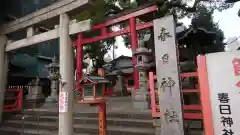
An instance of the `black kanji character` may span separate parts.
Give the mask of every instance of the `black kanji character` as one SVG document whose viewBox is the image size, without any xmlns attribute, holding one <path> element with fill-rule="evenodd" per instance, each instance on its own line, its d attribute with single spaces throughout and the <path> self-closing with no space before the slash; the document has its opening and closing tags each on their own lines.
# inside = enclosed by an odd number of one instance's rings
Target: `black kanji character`
<svg viewBox="0 0 240 135">
<path fill-rule="evenodd" d="M 234 135 L 234 132 L 230 129 L 231 130 L 224 129 L 221 131 L 225 132 L 221 135 Z"/>
<path fill-rule="evenodd" d="M 218 100 L 222 103 L 228 103 L 229 102 L 229 98 L 228 93 L 219 93 L 218 96 Z"/>
<path fill-rule="evenodd" d="M 168 82 L 168 87 L 172 87 L 176 84 L 174 80 L 173 81 L 171 77 L 168 77 L 168 81 L 167 84 Z"/>
<path fill-rule="evenodd" d="M 222 119 L 221 123 L 222 121 L 223 125 L 224 126 L 228 125 L 230 128 L 233 124 L 233 119 L 230 117 L 226 117 L 222 116 L 221 119 Z"/>
<path fill-rule="evenodd" d="M 172 80 L 171 76 L 170 78 L 169 76 L 167 81 L 166 78 L 162 78 L 161 88 L 163 88 L 163 92 L 165 92 L 165 89 L 168 88 L 170 89 L 170 93 L 172 97 L 172 87 L 176 84 L 174 80 Z"/>
<path fill-rule="evenodd" d="M 166 79 L 167 78 L 162 78 L 161 87 L 161 89 L 162 87 L 164 92 L 166 90 L 163 88 L 168 87 L 168 85 Z"/>
<path fill-rule="evenodd" d="M 175 111 L 171 111 L 171 112 L 167 109 L 166 111 L 165 109 L 164 117 L 165 115 L 165 119 L 167 123 L 178 122 L 179 122 L 178 116 L 176 112 Z"/>
<path fill-rule="evenodd" d="M 169 55 L 167 54 L 166 54 L 162 57 L 163 63 L 164 64 L 168 64 L 169 59 Z"/>
<path fill-rule="evenodd" d="M 231 114 L 231 109 L 230 105 L 219 105 L 220 113 L 221 114 Z"/>
<path fill-rule="evenodd" d="M 158 40 L 165 41 L 166 39 L 166 37 L 172 37 L 169 32 L 166 31 L 166 28 L 162 27 L 161 32 L 159 37 L 158 35 Z"/>
<path fill-rule="evenodd" d="M 170 115 L 170 122 L 175 121 L 175 122 L 179 122 L 178 116 L 175 111 L 172 111 L 172 115 Z"/>
</svg>

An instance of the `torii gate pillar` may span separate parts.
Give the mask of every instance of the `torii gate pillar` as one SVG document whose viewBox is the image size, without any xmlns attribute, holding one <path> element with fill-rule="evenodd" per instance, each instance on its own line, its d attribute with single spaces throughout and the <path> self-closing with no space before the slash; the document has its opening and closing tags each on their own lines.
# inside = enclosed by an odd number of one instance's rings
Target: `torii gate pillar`
<svg viewBox="0 0 240 135">
<path fill-rule="evenodd" d="M 0 123 L 2 120 L 2 116 L 4 101 L 4 96 L 5 88 L 7 80 L 7 76 L 6 72 L 7 72 L 5 68 L 6 68 L 6 64 L 8 64 L 5 59 L 7 58 L 5 54 L 5 46 L 7 42 L 7 40 L 6 36 L 0 36 Z"/>
<path fill-rule="evenodd" d="M 59 99 L 59 135 L 72 135 L 73 133 L 73 123 L 72 119 L 73 115 L 73 98 L 74 78 L 73 55 L 73 51 L 72 44 L 69 33 L 69 16 L 65 13 L 64 13 L 60 15 L 60 25 L 59 29 L 60 43 L 60 61 L 59 59 L 60 65 L 60 73 L 61 77 Z"/>
</svg>

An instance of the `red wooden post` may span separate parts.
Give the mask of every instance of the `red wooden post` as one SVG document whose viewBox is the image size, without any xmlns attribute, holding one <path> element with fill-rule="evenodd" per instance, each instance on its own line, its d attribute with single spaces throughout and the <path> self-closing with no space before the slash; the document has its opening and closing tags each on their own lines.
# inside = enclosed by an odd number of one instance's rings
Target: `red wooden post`
<svg viewBox="0 0 240 135">
<path fill-rule="evenodd" d="M 133 17 L 129 19 L 130 34 L 131 36 L 131 44 L 132 52 L 135 52 L 138 47 L 138 37 L 136 27 L 136 19 L 137 18 Z M 136 57 L 133 56 L 132 59 L 133 66 L 134 72 L 133 71 L 134 79 L 134 87 L 135 89 L 139 88 L 139 75 L 135 68 L 136 62 Z"/>
<path fill-rule="evenodd" d="M 22 110 L 23 108 L 22 109 L 23 97 L 23 88 L 18 88 L 18 97 L 17 101 L 18 99 L 17 110 Z"/>
<path fill-rule="evenodd" d="M 106 135 L 106 128 L 107 130 L 106 125 L 106 102 L 102 102 L 100 103 L 98 109 L 99 107 L 99 135 Z"/>
<path fill-rule="evenodd" d="M 211 105 L 209 89 L 208 75 L 206 61 L 206 57 L 204 56 L 199 56 L 197 57 L 198 71 L 199 81 L 199 85 L 201 92 L 200 90 L 200 95 L 202 107 L 202 111 L 204 124 L 204 131 L 205 135 L 214 135 L 214 130 L 212 118 L 212 114 Z"/>
<path fill-rule="evenodd" d="M 77 51 L 76 64 L 76 68 L 77 72 L 76 77 L 76 89 L 79 90 L 81 89 L 80 82 L 80 81 L 82 78 L 83 73 L 82 72 L 83 64 L 82 66 L 83 58 L 83 44 L 81 42 L 83 39 L 83 34 L 79 34 L 78 36 L 77 43 Z"/>
<path fill-rule="evenodd" d="M 158 117 L 157 114 L 158 116 L 157 108 L 155 91 L 154 80 L 154 73 L 153 72 L 149 72 L 149 85 L 151 97 L 151 101 L 152 113 L 152 117 Z"/>
</svg>

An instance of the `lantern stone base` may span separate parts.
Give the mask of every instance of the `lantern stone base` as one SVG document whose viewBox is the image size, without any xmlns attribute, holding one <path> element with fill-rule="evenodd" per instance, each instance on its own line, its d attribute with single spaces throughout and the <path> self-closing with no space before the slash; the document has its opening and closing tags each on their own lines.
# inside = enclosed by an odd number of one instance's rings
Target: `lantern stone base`
<svg viewBox="0 0 240 135">
<path fill-rule="evenodd" d="M 128 93 L 127 89 L 124 85 L 122 76 L 117 77 L 119 78 L 113 90 L 112 96 L 117 96 L 115 97 L 122 96 L 128 96 L 131 94 L 129 93 Z"/>
<path fill-rule="evenodd" d="M 58 95 L 51 95 L 47 97 L 45 101 L 47 102 L 45 103 L 56 103 L 60 100 L 58 100 Z"/>
<path fill-rule="evenodd" d="M 46 102 L 51 103 L 57 103 L 58 101 L 59 95 L 58 97 L 59 89 L 59 84 L 57 80 L 56 79 L 57 77 L 53 79 L 51 77 L 50 81 L 51 79 L 51 92 L 50 96 L 47 97 Z"/>
<path fill-rule="evenodd" d="M 58 107 L 58 100 L 59 102 L 58 98 L 59 98 L 57 94 L 53 94 L 55 95 L 51 95 L 46 98 L 45 103 L 42 108 L 53 108 Z"/>
<path fill-rule="evenodd" d="M 42 87 L 38 85 L 34 86 L 32 86 L 28 87 L 28 95 L 26 97 L 26 101 L 28 101 L 32 103 L 34 102 L 43 101 L 45 100 L 45 98 L 42 92 Z"/>
<path fill-rule="evenodd" d="M 30 109 L 41 108 L 44 104 L 45 103 L 45 99 L 44 98 L 42 99 L 36 99 L 38 100 L 34 99 L 27 99 L 24 103 L 24 108 L 26 109 Z"/>
<path fill-rule="evenodd" d="M 161 127 L 156 127 L 155 135 L 157 135 L 161 134 Z"/>
<path fill-rule="evenodd" d="M 58 108 L 58 102 L 45 102 L 41 108 L 43 109 L 47 109 L 52 108 L 50 109 L 57 108 Z"/>
<path fill-rule="evenodd" d="M 147 101 L 149 93 L 150 92 L 143 91 L 139 89 L 135 89 L 137 90 L 132 91 L 133 107 L 137 109 L 140 109 L 142 111 L 147 110 L 151 108 L 151 103 L 149 106 L 149 103 Z"/>
<path fill-rule="evenodd" d="M 39 91 L 34 91 L 33 93 L 33 91 L 26 96 L 26 101 L 24 103 L 24 108 L 39 108 L 43 105 L 45 101 L 45 97 L 44 96 L 41 92 L 41 90 Z M 32 90 L 34 90 L 33 88 Z"/>
</svg>

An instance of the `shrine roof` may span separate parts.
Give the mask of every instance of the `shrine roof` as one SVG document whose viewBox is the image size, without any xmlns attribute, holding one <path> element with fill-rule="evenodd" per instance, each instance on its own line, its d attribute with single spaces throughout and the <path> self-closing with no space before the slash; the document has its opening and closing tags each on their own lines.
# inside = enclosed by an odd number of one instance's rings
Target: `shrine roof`
<svg viewBox="0 0 240 135">
<path fill-rule="evenodd" d="M 118 72 L 121 72 L 123 74 L 129 74 L 133 73 L 133 68 L 131 67 L 132 68 L 127 68 L 123 69 L 113 70 L 113 71 L 108 73 L 108 74 L 105 75 L 109 76 L 114 75 L 118 75 Z"/>
<path fill-rule="evenodd" d="M 203 37 L 204 41 L 210 40 L 216 36 L 214 35 L 218 34 L 212 31 L 210 31 L 202 27 L 196 27 L 198 28 L 191 27 L 178 33 L 177 34 L 178 43 L 180 44 L 184 44 L 193 38 L 196 40 L 194 37 L 197 36 L 197 38 L 198 36 L 197 41 L 203 41 L 202 39 Z"/>
<path fill-rule="evenodd" d="M 107 63 L 110 64 L 114 63 L 122 59 L 132 60 L 132 57 L 122 55 L 118 57 Z"/>
<path fill-rule="evenodd" d="M 84 76 L 82 80 L 81 79 L 80 83 L 83 84 L 87 82 L 95 84 L 100 83 L 109 83 L 109 79 L 108 81 L 105 77 L 97 76 Z"/>
</svg>

